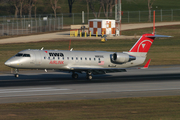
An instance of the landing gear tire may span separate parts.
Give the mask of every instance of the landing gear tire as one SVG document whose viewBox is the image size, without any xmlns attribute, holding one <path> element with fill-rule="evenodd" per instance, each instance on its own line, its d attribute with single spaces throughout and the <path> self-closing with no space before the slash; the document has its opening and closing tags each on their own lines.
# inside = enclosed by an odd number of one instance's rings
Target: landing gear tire
<svg viewBox="0 0 180 120">
<path fill-rule="evenodd" d="M 72 78 L 77 79 L 78 78 L 78 74 L 74 73 L 72 74 Z"/>
<path fill-rule="evenodd" d="M 87 72 L 86 74 L 86 78 L 89 80 L 93 79 L 92 78 L 92 73 L 91 72 Z"/>
<path fill-rule="evenodd" d="M 15 77 L 18 78 L 20 76 L 17 74 L 15 74 Z"/>
<path fill-rule="evenodd" d="M 89 80 L 93 79 L 92 78 L 92 75 L 88 75 L 87 78 Z"/>
</svg>

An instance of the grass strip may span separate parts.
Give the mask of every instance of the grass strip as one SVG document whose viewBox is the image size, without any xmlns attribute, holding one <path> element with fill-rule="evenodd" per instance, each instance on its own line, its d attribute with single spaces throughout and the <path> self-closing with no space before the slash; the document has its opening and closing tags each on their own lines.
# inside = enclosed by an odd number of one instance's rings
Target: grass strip
<svg viewBox="0 0 180 120">
<path fill-rule="evenodd" d="M 64 101 L 47 102 L 27 103 L 5 104 L 0 104 L 0 118 L 4 120 L 25 120 L 23 119 L 30 120 L 57 120 L 61 119 L 70 120 L 88 119 L 99 120 L 113 120 L 111 119 L 120 120 L 179 120 L 180 116 L 180 96 L 171 96 L 169 97 L 153 97 L 131 98 L 108 99 L 94 100 L 86 100 Z"/>
</svg>

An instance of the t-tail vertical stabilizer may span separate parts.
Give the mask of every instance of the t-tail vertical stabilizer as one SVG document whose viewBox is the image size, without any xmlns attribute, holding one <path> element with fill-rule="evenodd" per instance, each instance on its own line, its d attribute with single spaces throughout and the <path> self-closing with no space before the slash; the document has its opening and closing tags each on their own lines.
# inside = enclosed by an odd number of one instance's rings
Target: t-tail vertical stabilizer
<svg viewBox="0 0 180 120">
<path fill-rule="evenodd" d="M 152 38 L 147 36 L 153 36 L 153 34 L 143 34 L 140 38 L 134 45 L 130 50 L 129 52 L 136 52 L 147 53 L 149 50 L 155 38 L 155 37 Z"/>
<path fill-rule="evenodd" d="M 155 38 L 160 37 L 172 37 L 170 36 L 161 35 L 149 34 L 143 34 L 139 39 L 129 51 L 128 53 L 132 55 L 139 56 L 146 56 L 146 55 L 154 41 Z"/>
<path fill-rule="evenodd" d="M 170 36 L 161 35 L 151 34 L 143 34 L 139 39 L 129 51 L 130 52 L 123 52 L 132 56 L 135 56 L 136 58 L 136 60 L 134 61 L 136 64 L 137 65 L 144 63 L 145 59 L 146 59 L 146 55 L 148 52 L 150 48 L 153 43 L 155 38 L 160 37 L 172 37 Z"/>
</svg>

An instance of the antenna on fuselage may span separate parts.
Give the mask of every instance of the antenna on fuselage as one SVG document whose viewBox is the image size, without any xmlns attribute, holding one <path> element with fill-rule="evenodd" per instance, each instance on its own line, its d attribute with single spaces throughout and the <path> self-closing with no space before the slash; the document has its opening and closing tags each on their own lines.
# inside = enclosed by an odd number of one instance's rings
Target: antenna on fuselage
<svg viewBox="0 0 180 120">
<path fill-rule="evenodd" d="M 71 48 L 70 51 L 73 51 L 73 48 Z"/>
<path fill-rule="evenodd" d="M 40 49 L 43 50 L 45 48 L 43 47 Z"/>
</svg>

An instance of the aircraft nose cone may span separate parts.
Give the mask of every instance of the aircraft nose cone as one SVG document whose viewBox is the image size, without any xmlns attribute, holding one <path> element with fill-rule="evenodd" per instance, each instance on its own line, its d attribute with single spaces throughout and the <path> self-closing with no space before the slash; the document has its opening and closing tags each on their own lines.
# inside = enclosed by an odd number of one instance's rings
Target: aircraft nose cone
<svg viewBox="0 0 180 120">
<path fill-rule="evenodd" d="M 7 66 L 10 66 L 11 65 L 10 61 L 6 61 L 4 64 Z"/>
</svg>

